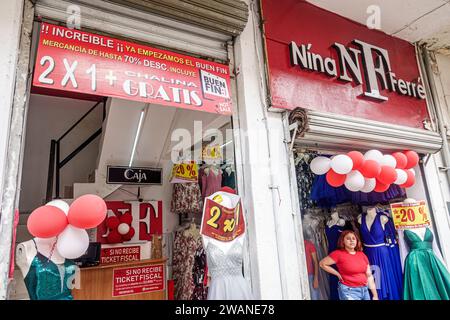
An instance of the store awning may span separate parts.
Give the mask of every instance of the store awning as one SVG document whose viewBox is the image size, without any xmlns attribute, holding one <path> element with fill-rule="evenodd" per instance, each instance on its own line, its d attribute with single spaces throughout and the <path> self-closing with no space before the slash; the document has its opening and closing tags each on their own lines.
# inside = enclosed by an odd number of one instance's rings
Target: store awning
<svg viewBox="0 0 450 320">
<path fill-rule="evenodd" d="M 411 150 L 425 154 L 438 152 L 442 146 L 442 137 L 436 132 L 414 128 L 347 116 L 326 113 L 301 109 L 292 110 L 290 116 L 290 129 L 294 131 L 297 127 L 294 143 L 297 148 L 303 148 L 332 150 L 364 150 L 375 149 L 388 151 Z"/>
<path fill-rule="evenodd" d="M 67 26 L 78 22 L 82 30 L 87 31 L 103 32 L 108 35 L 120 36 L 129 41 L 133 40 L 191 53 L 204 57 L 214 58 L 224 62 L 228 61 L 227 43 L 242 32 L 247 22 L 249 13 L 247 4 L 239 0 L 212 0 L 206 1 L 192 0 L 63 0 L 36 0 L 35 13 L 37 17 L 53 23 L 58 22 Z"/>
</svg>

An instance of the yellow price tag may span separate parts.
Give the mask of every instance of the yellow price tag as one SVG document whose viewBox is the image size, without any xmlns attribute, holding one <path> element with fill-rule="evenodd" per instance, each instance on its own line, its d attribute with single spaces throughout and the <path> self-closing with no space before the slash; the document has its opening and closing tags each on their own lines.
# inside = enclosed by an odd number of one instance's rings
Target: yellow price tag
<svg viewBox="0 0 450 320">
<path fill-rule="evenodd" d="M 424 227 L 430 225 L 429 214 L 427 206 L 425 201 L 417 201 L 419 202 L 409 204 L 397 203 L 391 204 L 391 210 L 394 223 L 396 229 L 404 229 Z"/>
<path fill-rule="evenodd" d="M 185 164 L 186 163 L 178 164 L 174 165 L 172 171 L 172 178 L 176 178 L 188 181 L 196 182 L 198 179 L 198 167 L 196 163 L 192 162 L 193 163 Z"/>
</svg>

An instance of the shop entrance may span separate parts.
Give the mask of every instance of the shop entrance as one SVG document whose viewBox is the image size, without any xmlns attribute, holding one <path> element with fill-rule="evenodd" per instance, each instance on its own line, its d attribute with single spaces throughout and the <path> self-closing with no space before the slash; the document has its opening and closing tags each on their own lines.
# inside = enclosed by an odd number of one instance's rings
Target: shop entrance
<svg viewBox="0 0 450 320">
<path fill-rule="evenodd" d="M 398 183 L 403 178 L 385 187 L 377 179 L 373 185 L 365 179 L 364 184 L 356 191 L 357 178 L 351 181 L 345 175 L 337 174 L 327 166 L 327 162 L 340 154 L 349 155 L 345 152 L 329 151 L 302 147 L 298 145 L 294 155 L 305 251 L 305 256 L 311 300 L 346 300 L 342 290 L 349 287 L 359 288 L 366 285 L 348 282 L 343 285 L 343 281 L 348 281 L 346 270 L 340 269 L 343 279 L 327 272 L 318 263 L 325 258 L 341 259 L 341 252 L 348 252 L 340 236 L 351 231 L 359 241 L 361 251 L 366 255 L 374 278 L 379 300 L 389 300 L 418 299 L 412 292 L 422 290 L 411 285 L 410 279 L 418 276 L 417 269 L 411 267 L 411 260 L 414 255 L 408 256 L 418 246 L 410 241 L 413 237 L 417 241 L 414 234 L 421 234 L 421 241 L 426 241 L 434 260 L 443 261 L 439 247 L 439 239 L 433 221 L 432 212 L 428 208 L 429 201 L 421 163 L 412 167 L 414 178 L 415 183 L 407 186 Z M 389 157 L 379 161 L 386 165 L 404 168 L 403 164 L 388 163 L 393 159 Z M 425 209 L 412 210 L 412 202 L 415 206 L 422 200 L 422 204 L 427 204 Z M 364 174 L 370 175 L 363 166 L 357 169 Z M 337 271 L 340 261 L 334 260 L 333 268 Z M 428 224 L 414 215 L 427 218 Z M 360 154 L 367 156 L 366 150 Z M 394 153 L 386 151 L 385 155 Z M 371 293 L 366 296 L 373 298 Z M 321 165 L 319 159 L 324 160 Z"/>
<path fill-rule="evenodd" d="M 82 285 L 71 291 L 75 299 L 183 299 L 205 300 L 208 292 L 208 276 L 206 258 L 199 231 L 205 198 L 225 187 L 238 191 L 236 180 L 229 70 L 227 66 L 167 51 L 158 55 L 158 63 L 145 62 L 144 58 L 128 58 L 129 69 L 101 70 L 101 61 L 110 67 L 115 65 L 110 56 L 104 56 L 96 63 L 84 58 L 90 55 L 80 46 L 74 53 L 77 60 L 57 55 L 73 49 L 49 42 L 39 45 L 33 86 L 28 111 L 20 203 L 20 221 L 15 244 L 30 242 L 33 236 L 28 233 L 26 223 L 28 217 L 35 208 L 55 199 L 63 200 L 69 204 L 82 194 L 95 194 L 107 201 L 108 217 L 103 224 L 88 232 L 91 244 L 96 244 L 97 255 L 90 255 L 88 260 L 75 261 L 81 269 Z M 15 272 L 15 285 L 10 295 L 12 299 L 34 299 L 27 284 L 27 270 L 18 263 Z M 132 279 L 124 275 L 128 272 L 148 272 L 148 279 L 159 281 L 157 285 L 141 285 L 125 282 Z M 65 28 L 45 24 L 41 32 L 57 35 L 64 33 L 48 31 Z M 186 68 L 169 66 L 175 59 Z M 148 67 L 145 72 L 139 73 L 137 68 Z M 154 57 L 159 49 L 152 48 Z M 88 82 L 81 80 L 88 74 Z M 112 80 L 122 83 L 114 86 Z M 54 48 L 58 54 L 51 55 Z"/>
</svg>

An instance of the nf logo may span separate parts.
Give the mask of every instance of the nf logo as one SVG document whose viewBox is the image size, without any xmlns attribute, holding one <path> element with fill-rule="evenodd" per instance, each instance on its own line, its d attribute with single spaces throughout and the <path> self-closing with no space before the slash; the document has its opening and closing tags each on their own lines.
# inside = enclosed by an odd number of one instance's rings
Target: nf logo
<svg viewBox="0 0 450 320">
<path fill-rule="evenodd" d="M 391 67 L 388 51 L 384 49 L 359 40 L 354 40 L 352 43 L 355 47 L 348 47 L 336 42 L 331 46 L 336 50 L 338 57 L 338 61 L 330 57 L 323 57 L 319 54 L 312 53 L 312 44 L 307 45 L 303 44 L 299 46 L 293 41 L 289 44 L 290 60 L 292 66 L 299 66 L 303 69 L 319 72 L 325 74 L 330 77 L 336 77 L 340 80 L 348 82 L 353 82 L 359 85 L 363 85 L 363 95 L 367 97 L 383 101 L 387 101 L 388 97 L 382 95 L 381 90 L 388 90 L 403 95 L 422 99 L 426 98 L 425 90 L 423 86 L 417 82 L 406 81 L 397 77 Z"/>
</svg>

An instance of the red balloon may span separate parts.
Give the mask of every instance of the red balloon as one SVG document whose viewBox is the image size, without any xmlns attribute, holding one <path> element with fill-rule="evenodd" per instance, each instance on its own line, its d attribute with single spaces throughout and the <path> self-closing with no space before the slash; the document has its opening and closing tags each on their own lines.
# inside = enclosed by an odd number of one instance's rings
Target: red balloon
<svg viewBox="0 0 450 320">
<path fill-rule="evenodd" d="M 418 155 L 415 151 L 405 151 L 404 153 L 407 158 L 407 163 L 405 169 L 409 169 L 414 167 L 418 164 L 419 160 L 419 156 Z"/>
<path fill-rule="evenodd" d="M 378 177 L 379 174 L 381 169 L 379 163 L 373 160 L 365 160 L 363 164 L 359 171 L 360 171 L 365 178 L 374 178 Z"/>
<path fill-rule="evenodd" d="M 71 205 L 68 214 L 68 220 L 71 225 L 83 229 L 88 229 L 93 228 L 99 225 L 106 217 L 107 209 L 105 201 L 98 196 L 89 194 L 88 195 L 84 195 L 76 199 Z"/>
<path fill-rule="evenodd" d="M 122 242 L 122 237 L 118 232 L 117 230 L 113 230 L 108 234 L 107 239 L 108 243 L 118 243 Z"/>
<path fill-rule="evenodd" d="M 397 173 L 394 168 L 387 166 L 383 165 L 377 178 L 381 183 L 389 185 L 395 182 L 397 178 Z"/>
<path fill-rule="evenodd" d="M 375 192 L 384 192 L 388 190 L 390 186 L 390 184 L 385 184 L 377 180 L 376 181 L 376 185 L 374 189 Z"/>
<path fill-rule="evenodd" d="M 134 236 L 135 232 L 134 228 L 131 227 L 128 233 L 122 236 L 123 240 L 126 241 L 132 240 L 130 239 Z"/>
<path fill-rule="evenodd" d="M 353 170 L 358 170 L 363 165 L 364 161 L 364 157 L 362 153 L 357 151 L 352 151 L 346 154 L 352 159 L 353 165 L 352 171 Z"/>
<path fill-rule="evenodd" d="M 396 159 L 397 164 L 396 167 L 398 169 L 403 169 L 406 167 L 407 163 L 407 159 L 406 155 L 400 152 L 396 152 L 391 155 Z"/>
<path fill-rule="evenodd" d="M 111 229 L 116 229 L 120 223 L 120 220 L 115 216 L 111 216 L 106 219 L 106 226 Z"/>
<path fill-rule="evenodd" d="M 338 174 L 331 169 L 327 172 L 326 176 L 326 180 L 328 183 L 330 185 L 334 187 L 338 187 L 342 186 L 345 182 L 346 176 L 345 174 Z"/>
<path fill-rule="evenodd" d="M 27 222 L 27 226 L 28 230 L 33 237 L 45 238 L 49 238 L 54 237 L 58 235 L 65 229 L 68 224 L 67 216 L 65 214 L 62 210 L 56 207 L 52 206 L 41 206 L 33 211 L 30 215 Z"/>
<path fill-rule="evenodd" d="M 409 170 L 405 170 L 405 171 L 407 174 L 407 179 L 405 183 L 399 186 L 403 188 L 408 188 L 412 187 L 415 183 L 416 182 L 414 174 L 410 171 Z"/>
<path fill-rule="evenodd" d="M 121 215 L 119 219 L 121 223 L 127 223 L 125 224 L 131 225 L 132 221 L 132 215 L 129 213 L 124 213 L 126 214 Z"/>
</svg>

